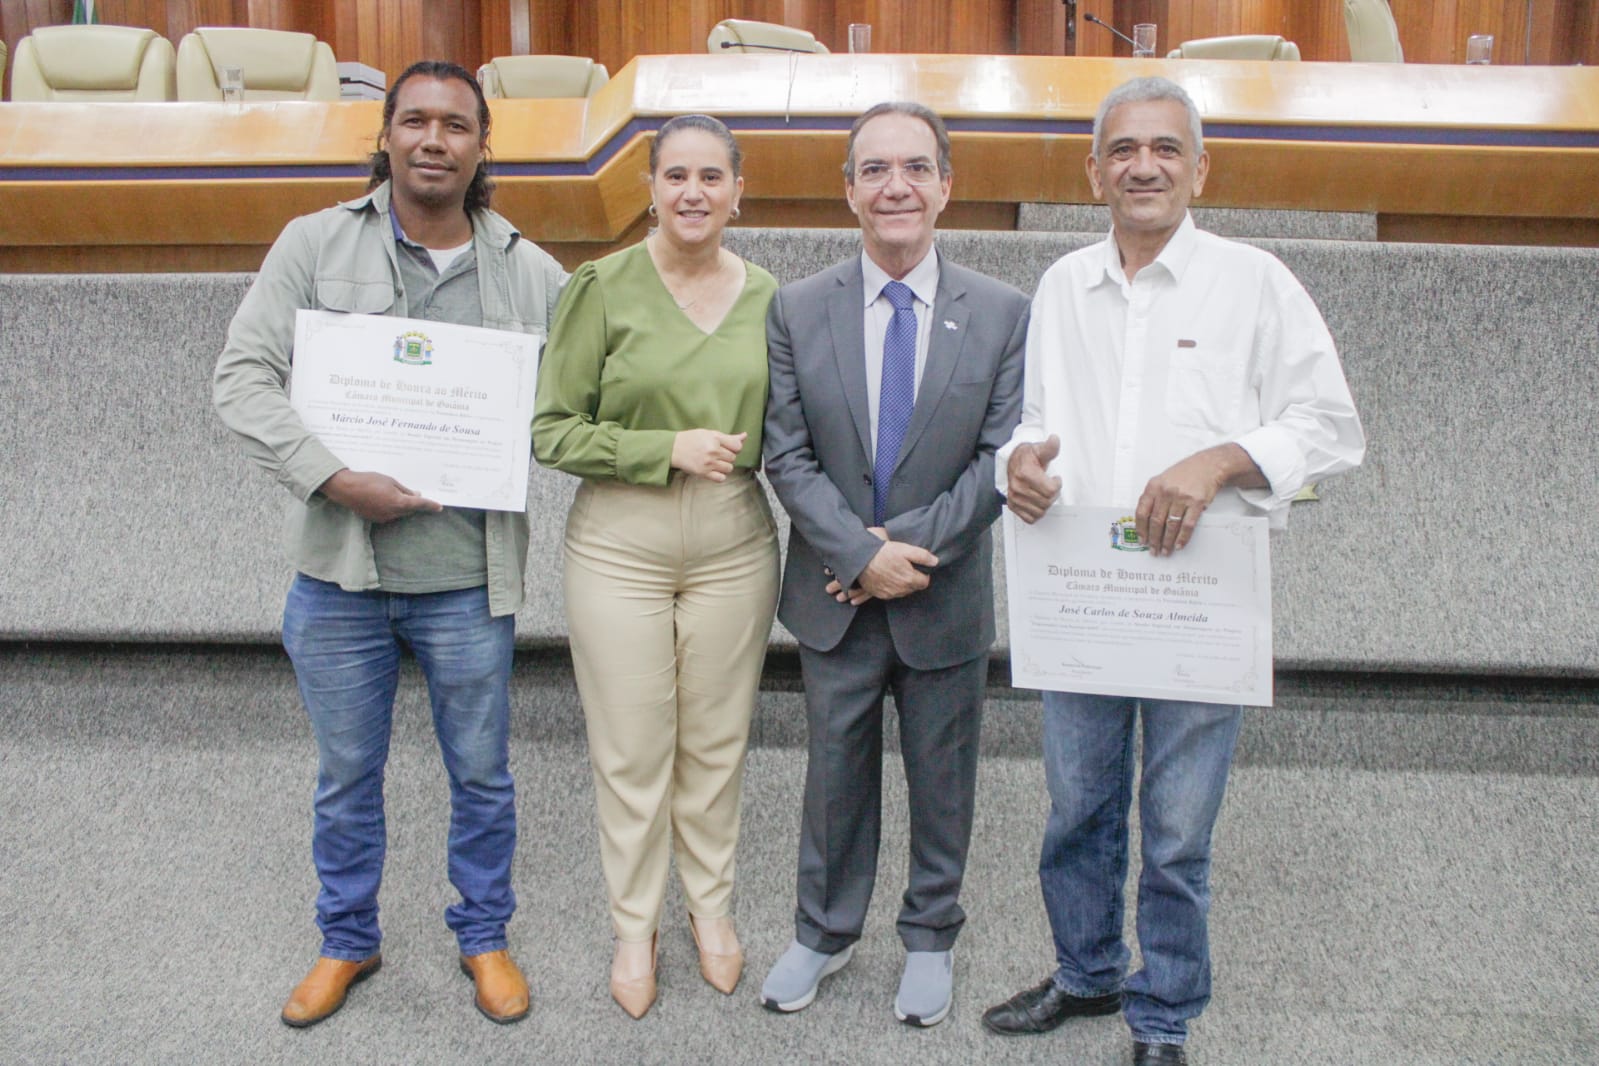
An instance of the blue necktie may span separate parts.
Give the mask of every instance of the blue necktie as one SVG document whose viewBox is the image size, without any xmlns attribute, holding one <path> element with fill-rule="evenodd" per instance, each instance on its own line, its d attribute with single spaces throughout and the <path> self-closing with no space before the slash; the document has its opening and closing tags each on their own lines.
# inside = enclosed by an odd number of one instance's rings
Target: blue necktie
<svg viewBox="0 0 1599 1066">
<path fill-rule="evenodd" d="M 882 526 L 886 518 L 886 507 L 890 484 L 914 407 L 917 325 L 914 309 L 915 296 L 912 290 L 901 282 L 890 281 L 882 291 L 895 309 L 885 335 L 873 477 L 874 497 L 874 525 Z"/>
</svg>

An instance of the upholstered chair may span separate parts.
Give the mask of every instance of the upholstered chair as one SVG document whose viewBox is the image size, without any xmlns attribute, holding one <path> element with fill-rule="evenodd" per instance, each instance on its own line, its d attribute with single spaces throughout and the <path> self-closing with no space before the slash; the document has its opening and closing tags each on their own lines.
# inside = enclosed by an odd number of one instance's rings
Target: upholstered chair
<svg viewBox="0 0 1599 1066">
<path fill-rule="evenodd" d="M 182 101 L 219 101 L 223 100 L 222 77 L 225 67 L 239 67 L 244 83 L 243 98 L 246 102 L 281 100 L 340 100 L 340 86 L 336 62 L 331 47 L 310 34 L 286 31 L 236 27 L 210 27 L 197 29 L 180 40 L 177 53 L 177 96 Z"/>
<path fill-rule="evenodd" d="M 20 102 L 108 101 L 137 102 L 167 101 L 174 100 L 174 51 L 171 43 L 150 29 L 109 25 L 78 25 L 41 26 L 19 42 L 12 69 L 12 100 Z"/>
</svg>

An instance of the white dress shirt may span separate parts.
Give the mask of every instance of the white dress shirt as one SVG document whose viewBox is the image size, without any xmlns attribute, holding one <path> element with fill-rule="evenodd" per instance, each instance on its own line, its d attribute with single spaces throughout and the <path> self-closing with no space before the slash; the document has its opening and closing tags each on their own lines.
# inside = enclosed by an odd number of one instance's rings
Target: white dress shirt
<svg viewBox="0 0 1599 1066">
<path fill-rule="evenodd" d="M 872 447 L 875 455 L 884 348 L 887 329 L 894 313 L 892 303 L 881 292 L 893 278 L 862 252 L 864 315 L 864 350 Z M 914 386 L 918 396 L 929 349 L 933 303 L 939 280 L 937 251 L 930 248 L 924 257 L 901 281 L 911 289 L 916 298 L 914 306 L 917 328 Z"/>
<path fill-rule="evenodd" d="M 1226 442 L 1238 443 L 1270 482 L 1268 489 L 1223 488 L 1209 509 L 1214 514 L 1266 514 L 1273 529 L 1286 525 L 1289 502 L 1306 483 L 1355 466 L 1364 455 L 1364 437 L 1331 335 L 1309 295 L 1283 263 L 1265 251 L 1197 230 L 1189 216 L 1152 263 L 1127 280 L 1113 233 L 1104 242 L 1069 254 L 1048 269 L 1035 295 L 1027 340 L 1022 422 L 996 459 L 996 487 L 1005 492 L 1007 460 L 1017 444 L 1059 435 L 1062 450 L 1048 471 L 1063 480 L 1059 504 L 1124 507 L 1130 515 L 1149 479 L 1196 452 Z"/>
</svg>

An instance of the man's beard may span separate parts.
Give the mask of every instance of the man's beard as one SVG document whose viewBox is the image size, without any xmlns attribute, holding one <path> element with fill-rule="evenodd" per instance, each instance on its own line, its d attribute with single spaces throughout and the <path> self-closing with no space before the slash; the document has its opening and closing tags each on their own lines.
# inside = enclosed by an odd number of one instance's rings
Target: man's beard
<svg viewBox="0 0 1599 1066">
<path fill-rule="evenodd" d="M 430 184 L 426 184 L 419 187 L 415 185 L 410 186 L 413 199 L 418 203 L 429 208 L 440 208 L 465 204 L 466 190 L 454 190 L 446 189 Z"/>
</svg>

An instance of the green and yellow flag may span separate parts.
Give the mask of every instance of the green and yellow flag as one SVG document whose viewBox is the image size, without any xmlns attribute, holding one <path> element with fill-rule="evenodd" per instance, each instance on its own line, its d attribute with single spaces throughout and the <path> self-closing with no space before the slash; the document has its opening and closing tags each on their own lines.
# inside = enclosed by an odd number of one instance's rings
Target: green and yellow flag
<svg viewBox="0 0 1599 1066">
<path fill-rule="evenodd" d="M 72 19 L 72 24 L 92 24 L 100 22 L 95 8 L 94 0 L 74 0 Z"/>
</svg>

